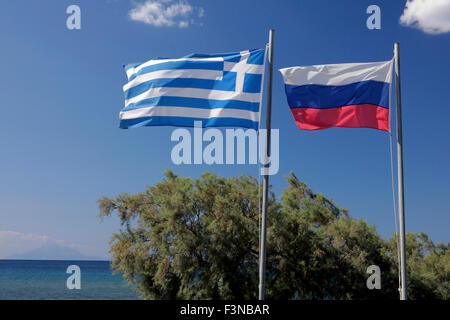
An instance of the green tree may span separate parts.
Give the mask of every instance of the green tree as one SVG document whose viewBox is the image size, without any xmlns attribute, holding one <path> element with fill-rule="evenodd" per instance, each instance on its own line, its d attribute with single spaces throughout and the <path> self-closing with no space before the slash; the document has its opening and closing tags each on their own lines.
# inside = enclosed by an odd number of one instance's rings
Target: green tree
<svg viewBox="0 0 450 320">
<path fill-rule="evenodd" d="M 121 222 L 121 229 L 111 237 L 112 266 L 115 272 L 120 272 L 128 282 L 135 285 L 144 299 L 257 299 L 258 283 L 259 225 L 258 214 L 261 202 L 258 182 L 254 177 L 245 176 L 226 178 L 207 172 L 197 179 L 181 177 L 168 170 L 163 181 L 147 188 L 144 192 L 133 195 L 122 194 L 115 198 L 104 197 L 99 200 L 100 218 L 117 213 Z M 347 210 L 340 208 L 322 194 L 314 193 L 292 173 L 287 179 L 288 185 L 277 202 L 273 193 L 269 195 L 268 221 L 266 295 L 270 299 L 371 299 L 375 298 L 398 299 L 398 285 L 395 240 L 385 241 L 377 234 L 375 228 L 364 221 L 349 217 Z M 448 298 L 449 259 L 448 248 L 442 245 L 434 246 L 430 240 L 416 242 L 417 235 L 413 246 L 408 244 L 409 269 L 411 268 L 411 291 L 414 297 Z M 382 290 L 368 290 L 366 286 L 367 267 L 373 264 L 380 266 L 382 277 Z"/>
<path fill-rule="evenodd" d="M 271 297 L 287 299 L 294 297 L 304 299 L 345 299 L 396 298 L 396 290 L 395 277 L 391 272 L 391 260 L 383 254 L 385 245 L 373 226 L 368 226 L 364 220 L 357 220 L 348 216 L 348 210 L 338 208 L 332 201 L 326 198 L 321 193 L 315 194 L 303 183 L 298 180 L 292 172 L 287 179 L 289 186 L 281 195 L 282 205 L 281 214 L 272 223 L 269 241 L 271 248 L 269 259 L 272 268 L 268 289 Z M 369 275 L 365 272 L 369 265 L 378 265 L 382 271 L 382 280 L 383 290 L 367 290 L 366 281 Z"/>
<path fill-rule="evenodd" d="M 450 255 L 449 246 L 442 243 L 435 245 L 431 239 L 424 233 L 406 233 L 406 245 L 407 287 L 408 299 L 450 299 Z M 397 260 L 397 242 L 395 236 L 388 241 L 388 249 L 390 254 L 395 262 L 393 265 L 397 269 L 398 258 Z"/>
<path fill-rule="evenodd" d="M 151 299 L 232 299 L 253 299 L 257 288 L 258 228 L 258 188 L 256 179 L 244 176 L 237 178 L 222 178 L 210 173 L 203 174 L 201 179 L 182 178 L 167 170 L 164 181 L 148 188 L 145 192 L 134 195 L 123 194 L 114 199 L 102 198 L 99 203 L 102 216 L 107 216 L 117 209 L 123 228 L 112 239 L 113 268 L 118 272 L 122 272 L 126 280 L 136 285 L 144 298 Z M 272 194 L 270 206 L 273 212 L 277 207 Z"/>
</svg>

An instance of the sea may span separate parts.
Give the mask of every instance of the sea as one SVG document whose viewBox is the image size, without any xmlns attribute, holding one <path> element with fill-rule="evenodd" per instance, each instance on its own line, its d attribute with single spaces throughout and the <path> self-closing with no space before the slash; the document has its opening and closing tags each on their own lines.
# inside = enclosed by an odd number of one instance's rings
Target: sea
<svg viewBox="0 0 450 320">
<path fill-rule="evenodd" d="M 134 300 L 139 299 L 139 295 L 135 289 L 126 283 L 121 274 L 113 274 L 109 261 L 83 261 L 61 260 L 0 260 L 0 300 L 120 300 Z M 73 279 L 78 273 L 79 269 L 79 285 L 80 289 L 69 289 L 67 283 L 69 278 L 69 287 L 73 287 L 77 282 Z M 69 266 L 78 266 L 77 271 L 66 272 Z"/>
</svg>

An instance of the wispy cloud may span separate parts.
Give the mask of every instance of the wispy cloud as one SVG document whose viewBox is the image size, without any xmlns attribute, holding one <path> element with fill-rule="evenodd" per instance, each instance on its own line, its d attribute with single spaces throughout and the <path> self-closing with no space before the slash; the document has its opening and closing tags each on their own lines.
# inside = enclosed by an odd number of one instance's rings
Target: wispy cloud
<svg viewBox="0 0 450 320">
<path fill-rule="evenodd" d="M 186 1 L 160 0 L 148 0 L 142 3 L 136 3 L 134 8 L 130 9 L 129 16 L 132 20 L 141 22 L 158 27 L 165 27 L 177 26 L 180 28 L 185 28 L 196 22 L 192 18 L 196 12 L 199 18 L 204 16 L 204 8 L 195 8 Z"/>
<path fill-rule="evenodd" d="M 23 233 L 15 231 L 5 230 L 0 230 L 0 259 L 11 255 L 20 254 L 36 249 L 45 245 L 54 244 L 71 248 L 75 249 L 81 252 L 86 254 L 90 254 L 90 250 L 89 246 L 71 243 L 69 243 L 63 240 L 54 239 L 48 236 L 44 235 L 40 235 L 28 233 Z"/>
<path fill-rule="evenodd" d="M 415 27 L 429 34 L 436 34 L 445 33 L 450 31 L 450 0 L 407 0 L 404 11 L 400 19 L 400 23 L 405 26 Z"/>
</svg>

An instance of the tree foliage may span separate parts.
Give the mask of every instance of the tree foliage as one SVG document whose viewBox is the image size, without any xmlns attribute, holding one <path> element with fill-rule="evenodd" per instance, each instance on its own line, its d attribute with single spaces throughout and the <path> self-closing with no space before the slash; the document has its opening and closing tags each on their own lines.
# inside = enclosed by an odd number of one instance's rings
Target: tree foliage
<svg viewBox="0 0 450 320">
<path fill-rule="evenodd" d="M 147 188 L 144 192 L 132 195 L 124 193 L 114 198 L 103 197 L 99 202 L 101 218 L 117 213 L 121 222 L 121 229 L 111 237 L 112 266 L 115 271 L 121 273 L 129 283 L 134 284 L 144 299 L 256 299 L 258 290 L 259 210 L 261 202 L 258 182 L 254 177 L 246 176 L 226 178 L 207 172 L 197 179 L 181 177 L 168 170 L 163 181 Z M 369 225 L 363 220 L 349 217 L 347 210 L 339 208 L 335 203 L 320 193 L 314 193 L 292 173 L 287 179 L 288 185 L 278 202 L 272 192 L 269 196 L 267 244 L 266 297 L 270 299 L 398 299 L 397 253 L 395 237 L 385 242 L 377 233 L 374 227 Z M 409 296 L 413 298 L 448 299 L 450 266 L 448 246 L 441 244 L 436 246 L 423 234 L 407 234 Z M 378 265 L 381 270 L 382 290 L 369 290 L 366 285 L 367 269 L 369 265 Z"/>
</svg>

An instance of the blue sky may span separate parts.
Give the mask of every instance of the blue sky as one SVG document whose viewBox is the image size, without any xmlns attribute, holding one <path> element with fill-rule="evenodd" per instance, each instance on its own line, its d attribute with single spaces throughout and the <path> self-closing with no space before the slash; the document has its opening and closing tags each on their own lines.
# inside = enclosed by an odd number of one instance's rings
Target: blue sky
<svg viewBox="0 0 450 320">
<path fill-rule="evenodd" d="M 271 1 L 225 1 L 189 0 L 176 10 L 152 20 L 143 12 L 129 13 L 145 1 L 114 0 L 66 1 L 59 0 L 31 1 L 1 1 L 0 8 L 0 23 L 2 74 L 0 81 L 2 124 L 0 128 L 0 257 L 50 242 L 71 246 L 86 254 L 106 257 L 109 237 L 120 226 L 115 218 L 99 222 L 96 200 L 103 195 L 114 196 L 122 192 L 136 193 L 161 180 L 164 170 L 169 167 L 181 175 L 195 177 L 208 170 L 227 176 L 242 174 L 258 175 L 256 165 L 172 165 L 169 153 L 175 144 L 169 140 L 174 128 L 154 127 L 120 130 L 118 114 L 123 105 L 122 87 L 126 80 L 122 64 L 145 61 L 152 57 L 181 57 L 193 52 L 200 53 L 230 52 L 263 47 L 268 40 L 268 29 L 275 28 L 275 70 L 289 66 L 349 62 L 364 62 L 390 60 L 393 54 L 393 43 L 398 40 L 401 46 L 406 218 L 406 231 L 427 233 L 436 241 L 449 242 L 450 219 L 448 206 L 450 173 L 449 166 L 449 110 L 450 39 L 447 28 L 450 18 L 447 11 L 432 12 L 414 6 L 403 21 L 418 21 L 420 28 L 402 25 L 398 22 L 405 8 L 405 1 L 321 0 Z M 283 178 L 292 170 L 315 191 L 334 199 L 342 207 L 349 208 L 352 216 L 365 219 L 386 237 L 394 231 L 388 133 L 371 129 L 354 129 L 336 128 L 312 132 L 301 131 L 296 127 L 286 102 L 281 74 L 276 70 L 273 81 L 273 110 L 272 127 L 280 129 L 280 171 L 270 180 L 277 195 L 287 186 Z M 381 7 L 381 30 L 368 30 L 366 8 L 373 3 Z M 68 30 L 66 8 L 74 3 L 81 8 L 81 30 Z M 181 2 L 174 0 L 160 5 L 167 7 Z"/>
</svg>

